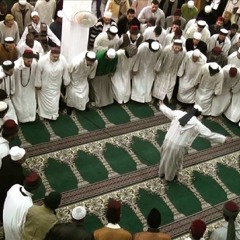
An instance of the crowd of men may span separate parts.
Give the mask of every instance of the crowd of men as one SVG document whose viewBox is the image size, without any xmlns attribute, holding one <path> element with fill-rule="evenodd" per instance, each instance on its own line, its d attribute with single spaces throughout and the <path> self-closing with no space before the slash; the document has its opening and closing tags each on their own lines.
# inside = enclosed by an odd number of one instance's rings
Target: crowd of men
<svg viewBox="0 0 240 240">
<path fill-rule="evenodd" d="M 54 214 L 61 201 L 61 195 L 55 192 L 46 197 L 43 206 L 39 209 L 32 206 L 31 192 L 39 185 L 39 176 L 32 172 L 27 178 L 23 175 L 21 166 L 25 157 L 25 150 L 21 148 L 10 149 L 9 144 L 18 134 L 18 123 L 35 122 L 37 115 L 40 119 L 57 120 L 59 113 L 59 102 L 65 102 L 69 116 L 74 109 L 82 111 L 92 108 L 100 108 L 111 104 L 115 101 L 122 105 L 131 100 L 141 103 L 159 101 L 161 110 L 166 112 L 163 102 L 177 101 L 185 109 L 189 109 L 193 106 L 200 106 L 203 116 L 219 116 L 223 114 L 232 122 L 240 123 L 240 58 L 239 7 L 231 2 L 212 0 L 200 11 L 192 0 L 187 1 L 177 0 L 173 1 L 141 0 L 92 0 L 92 11 L 98 18 L 97 23 L 89 29 L 88 49 L 67 62 L 61 51 L 62 20 L 64 16 L 63 1 L 47 0 L 29 1 L 25 0 L 11 1 L 0 0 L 0 124 L 1 128 L 0 145 L 0 177 L 4 192 L 0 197 L 0 208 L 7 240 L 24 239 L 42 239 L 57 220 Z M 112 239 L 112 232 L 108 229 L 119 229 L 118 221 L 111 214 L 107 218 L 110 222 L 105 228 L 94 233 L 94 239 Z M 39 212 L 44 215 L 42 222 L 49 218 L 50 225 L 38 233 L 37 228 L 41 229 L 41 224 L 29 227 L 28 219 L 37 222 L 34 215 Z M 74 232 L 72 226 L 55 225 L 45 239 L 58 239 L 55 235 L 62 231 Z M 149 232 L 157 232 L 160 222 L 149 223 Z M 132 235 L 123 229 L 118 239 L 132 239 Z M 229 235 L 228 240 L 233 239 L 228 224 L 221 233 Z M 71 216 L 76 220 L 83 220 L 86 214 L 82 208 L 79 214 L 84 217 L 76 217 L 77 213 Z M 14 172 L 11 182 L 7 174 L 10 170 Z M 150 233 L 144 233 L 144 239 L 152 239 Z M 225 239 L 214 234 L 211 240 Z M 15 202 L 16 193 L 24 201 Z M 205 231 L 205 228 L 200 237 L 192 235 L 192 239 L 200 239 Z M 230 204 L 230 211 L 239 208 Z M 135 235 L 135 239 L 143 239 L 141 235 Z M 159 220 L 159 213 L 155 211 L 155 217 Z M 114 206 L 119 209 L 119 203 L 114 202 Z M 14 217 L 19 210 L 19 219 Z M 174 180 L 175 172 L 169 178 Z M 14 207 L 16 212 L 9 213 Z M 160 170 L 160 176 L 166 174 Z M 168 235 L 163 239 L 171 239 Z"/>
</svg>

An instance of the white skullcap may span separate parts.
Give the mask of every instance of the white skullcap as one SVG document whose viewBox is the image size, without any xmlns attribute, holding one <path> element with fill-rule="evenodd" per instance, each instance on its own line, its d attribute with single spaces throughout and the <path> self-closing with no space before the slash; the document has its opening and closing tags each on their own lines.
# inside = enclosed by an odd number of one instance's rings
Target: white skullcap
<svg viewBox="0 0 240 240">
<path fill-rule="evenodd" d="M 14 43 L 14 41 L 13 37 L 6 37 L 4 40 L 5 43 Z"/>
<path fill-rule="evenodd" d="M 151 48 L 155 51 L 158 51 L 160 47 L 160 45 L 157 41 L 153 41 L 151 44 Z"/>
<path fill-rule="evenodd" d="M 21 148 L 17 146 L 15 146 L 11 148 L 9 152 L 10 155 L 12 160 L 15 161 L 21 160 L 24 156 L 26 152 L 25 149 Z"/>
<path fill-rule="evenodd" d="M 212 9 L 211 6 L 212 5 L 206 5 L 204 9 L 205 13 L 210 13 Z"/>
<path fill-rule="evenodd" d="M 108 18 L 112 18 L 112 13 L 109 11 L 105 11 L 103 15 L 103 17 Z"/>
<path fill-rule="evenodd" d="M 202 112 L 202 107 L 199 105 L 195 104 L 194 107 L 196 109 L 201 112 Z"/>
<path fill-rule="evenodd" d="M 205 27 L 206 26 L 206 22 L 203 20 L 198 20 L 197 22 L 197 26 L 198 25 L 202 27 Z"/>
<path fill-rule="evenodd" d="M 202 34 L 199 32 L 195 32 L 193 36 L 194 39 L 201 40 Z"/>
<path fill-rule="evenodd" d="M 75 207 L 72 211 L 72 218 L 76 220 L 83 220 L 81 219 L 85 218 L 86 214 L 86 210 L 85 207 L 81 206 L 77 206 L 79 207 Z"/>
<path fill-rule="evenodd" d="M 183 43 L 184 42 L 180 39 L 175 39 L 174 42 L 174 44 L 182 45 Z"/>
<path fill-rule="evenodd" d="M 109 28 L 109 32 L 115 34 L 119 33 L 118 32 L 118 30 L 116 26 L 112 26 Z"/>
<path fill-rule="evenodd" d="M 2 65 L 6 67 L 9 66 L 10 66 L 14 63 L 13 62 L 9 60 L 5 60 L 7 61 L 4 61 Z"/>
<path fill-rule="evenodd" d="M 60 9 L 57 13 L 57 15 L 59 18 L 63 18 L 63 11 L 61 10 Z"/>
<path fill-rule="evenodd" d="M 31 14 L 31 17 L 35 16 L 39 16 L 38 12 L 37 11 L 33 11 Z"/>
<path fill-rule="evenodd" d="M 96 53 L 92 51 L 88 51 L 86 55 L 87 58 L 94 60 L 96 60 Z"/>
<path fill-rule="evenodd" d="M 201 55 L 201 53 L 199 49 L 195 49 L 192 54 L 192 55 L 196 57 L 200 57 Z"/>
<path fill-rule="evenodd" d="M 217 70 L 219 66 L 216 62 L 212 62 L 211 64 L 210 62 L 210 66 L 213 70 Z"/>
<path fill-rule="evenodd" d="M 0 101 L 0 112 L 1 112 L 5 111 L 8 107 L 7 103 L 3 101 Z"/>
<path fill-rule="evenodd" d="M 116 52 L 113 48 L 109 48 L 111 49 L 108 49 L 107 53 L 106 53 L 109 59 L 114 59 L 116 56 Z"/>
<path fill-rule="evenodd" d="M 188 8 L 193 8 L 194 6 L 194 1 L 190 0 L 189 2 L 188 0 L 187 6 L 188 4 Z"/>
<path fill-rule="evenodd" d="M 220 33 L 224 34 L 225 35 L 229 34 L 228 33 L 228 30 L 223 28 L 221 30 L 220 28 Z"/>
<path fill-rule="evenodd" d="M 25 5 L 27 4 L 27 1 L 25 0 L 19 0 L 18 2 L 20 3 L 18 4 Z"/>
</svg>

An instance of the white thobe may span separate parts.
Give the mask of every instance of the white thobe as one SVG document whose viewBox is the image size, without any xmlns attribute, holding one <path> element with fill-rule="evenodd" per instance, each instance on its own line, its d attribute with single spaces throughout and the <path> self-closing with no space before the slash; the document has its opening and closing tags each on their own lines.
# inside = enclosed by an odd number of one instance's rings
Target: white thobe
<svg viewBox="0 0 240 240">
<path fill-rule="evenodd" d="M 56 1 L 54 0 L 47 1 L 43 0 L 38 0 L 35 5 L 35 6 L 34 10 L 37 11 L 42 22 L 47 23 L 45 24 L 49 25 L 53 22 L 54 16 L 56 9 Z M 47 8 L 47 12 L 46 10 Z"/>
<path fill-rule="evenodd" d="M 227 56 L 228 54 L 228 52 L 231 47 L 231 43 L 229 38 L 227 36 L 224 41 L 225 42 L 219 43 L 218 38 L 219 34 L 215 34 L 211 36 L 207 43 L 208 52 L 213 51 L 211 50 L 215 47 L 220 47 L 225 55 Z"/>
<path fill-rule="evenodd" d="M 228 64 L 231 64 L 237 66 L 239 69 L 240 67 L 240 58 L 237 57 L 237 51 L 234 52 L 230 55 L 228 57 Z"/>
<path fill-rule="evenodd" d="M 134 62 L 135 63 L 137 55 L 134 56 L 128 59 L 125 53 L 125 50 L 121 49 L 120 48 L 117 52 L 118 58 L 118 62 L 115 73 L 114 74 L 111 79 L 114 96 L 114 99 L 120 104 L 128 102 L 130 98 L 131 92 L 131 75 L 133 67 Z"/>
<path fill-rule="evenodd" d="M 222 226 L 223 227 L 220 227 L 214 230 L 210 236 L 209 240 L 226 240 L 227 236 L 228 222 L 224 222 Z M 233 240 L 240 240 L 240 225 L 239 223 L 235 221 L 235 228 L 236 238 Z"/>
<path fill-rule="evenodd" d="M 198 28 L 197 24 L 192 25 L 194 26 L 190 26 L 184 35 L 185 39 L 192 38 L 194 37 L 194 33 L 197 32 L 198 32 L 197 29 Z M 209 39 L 211 35 L 209 29 L 208 31 L 207 26 L 205 26 L 200 33 L 202 34 L 201 39 L 202 41 L 207 42 Z"/>
<path fill-rule="evenodd" d="M 198 74 L 201 70 L 201 68 L 206 62 L 206 57 L 205 55 L 201 53 L 201 54 L 198 61 L 193 63 L 192 58 L 193 51 L 188 51 L 190 52 L 187 52 L 185 57 L 178 71 L 179 81 L 179 85 L 177 97 L 178 100 L 183 103 L 192 104 L 195 102 L 196 87 L 197 83 L 197 78 Z"/>
<path fill-rule="evenodd" d="M 15 80 L 15 93 L 12 97 L 12 101 L 18 118 L 18 121 L 23 123 L 35 121 L 36 115 L 36 100 L 35 83 L 35 79 L 37 63 L 35 59 L 34 58 L 31 67 L 26 67 L 24 64 L 23 58 L 21 57 L 16 61 L 15 62 L 14 74 Z"/>
<path fill-rule="evenodd" d="M 236 123 L 240 121 L 240 113 L 239 109 L 240 103 L 240 79 L 238 79 L 238 83 L 237 84 L 232 91 L 232 97 L 231 102 L 229 106 L 225 112 L 224 113 L 225 116 L 231 121 Z"/>
<path fill-rule="evenodd" d="M 119 37 L 116 33 L 116 36 L 111 40 L 108 39 L 108 35 L 107 32 L 103 32 L 99 34 L 96 38 L 94 44 L 94 51 L 97 52 L 99 50 L 106 50 L 110 48 L 112 48 L 117 49 L 119 38 Z"/>
<path fill-rule="evenodd" d="M 3 211 L 3 224 L 5 235 L 5 239 L 8 240 L 21 240 L 22 232 L 26 218 L 27 213 L 29 208 L 33 205 L 32 196 L 31 192 L 26 191 L 22 185 L 16 184 L 15 184 L 8 190 L 6 199 L 5 199 Z"/>
<path fill-rule="evenodd" d="M 200 73 L 198 74 L 197 81 L 199 84 L 198 88 L 196 92 L 196 98 L 195 102 L 202 107 L 202 114 L 205 115 L 210 115 L 213 96 L 214 95 L 220 95 L 222 92 L 223 76 L 223 72 L 220 66 L 219 67 L 220 71 L 216 74 L 212 76 L 210 76 L 209 71 L 209 67 L 210 63 L 206 63 L 201 69 Z"/>
<path fill-rule="evenodd" d="M 169 129 L 166 135 L 162 146 L 161 147 L 161 158 L 159 170 L 159 176 L 165 175 L 165 179 L 168 181 L 172 181 L 174 178 L 182 168 L 182 164 L 184 156 L 188 152 L 188 148 L 192 145 L 192 143 L 196 138 L 199 135 L 208 139 L 213 142 L 220 143 L 225 143 L 226 137 L 218 133 L 214 133 L 200 122 L 196 117 L 192 117 L 189 121 L 185 126 L 180 126 L 179 119 L 187 113 L 180 110 L 172 110 L 165 105 L 160 103 L 160 109 L 166 117 L 167 117 L 171 120 L 171 124 Z"/>
<path fill-rule="evenodd" d="M 229 36 L 228 34 L 228 36 L 230 40 L 231 44 L 231 46 L 232 46 L 238 42 L 240 37 L 240 33 L 236 33 L 231 39 Z"/>
<path fill-rule="evenodd" d="M 132 88 L 131 99 L 135 101 L 143 103 L 145 102 L 149 102 L 152 100 L 151 91 L 155 77 L 154 66 L 161 53 L 161 45 L 160 48 L 157 52 L 150 51 L 149 44 L 148 42 L 143 42 L 145 43 L 140 44 L 136 58 L 136 60 L 133 67 L 133 72 L 135 73 L 132 78 Z"/>
<path fill-rule="evenodd" d="M 36 40 L 34 40 L 34 44 L 32 48 L 31 48 L 24 42 L 20 42 L 17 46 L 17 48 L 21 56 L 22 56 L 25 50 L 32 50 L 34 54 L 39 54 L 39 58 L 40 57 L 44 54 L 44 51 L 40 42 Z"/>
<path fill-rule="evenodd" d="M 153 90 L 152 94 L 155 98 L 163 100 L 164 99 L 166 95 L 169 100 L 171 100 L 174 88 L 176 81 L 177 73 L 181 63 L 184 58 L 186 54 L 186 51 L 184 47 L 181 52 L 175 53 L 172 45 L 169 45 L 164 48 L 162 53 L 156 64 L 154 70 L 159 73 L 157 73 L 156 78 L 154 82 Z"/>
<path fill-rule="evenodd" d="M 38 62 L 37 66 L 35 82 L 35 87 L 41 87 L 41 90 L 37 90 L 38 113 L 40 117 L 53 120 L 56 120 L 59 115 L 58 112 L 59 106 L 60 90 L 63 78 L 64 85 L 66 86 L 70 83 L 70 79 L 66 60 L 63 55 L 60 55 L 59 60 L 53 63 L 50 58 L 50 52 L 49 52 L 41 58 Z"/>
<path fill-rule="evenodd" d="M 66 100 L 67 106 L 75 108 L 84 111 L 86 107 L 86 105 L 89 100 L 89 86 L 88 79 L 93 79 L 95 76 L 97 66 L 98 62 L 97 60 L 95 61 L 93 66 L 87 66 L 86 59 L 85 60 L 86 51 L 75 57 L 69 67 L 70 76 L 71 78 L 71 82 L 67 88 L 66 95 L 67 93 L 67 98 Z"/>
<path fill-rule="evenodd" d="M 174 40 L 174 35 L 175 33 L 173 32 L 168 34 L 167 34 L 164 40 L 163 48 L 164 46 L 164 48 L 169 45 L 172 45 L 175 39 Z M 180 41 L 181 39 L 183 43 L 182 46 L 185 46 L 186 39 L 182 36 L 181 35 Z"/>
<path fill-rule="evenodd" d="M 163 46 L 164 41 L 166 36 L 166 30 L 162 28 L 162 33 L 158 36 L 157 37 L 154 31 L 154 30 L 156 26 L 154 26 L 146 28 L 143 34 L 143 42 L 150 39 L 155 40 L 156 40 Z"/>
<path fill-rule="evenodd" d="M 0 136 L 0 167 L 1 169 L 2 162 L 2 158 L 3 158 L 9 154 L 9 150 L 10 150 L 9 146 L 9 142 L 4 138 Z"/>
<path fill-rule="evenodd" d="M 7 114 L 5 116 L 6 119 L 11 119 L 18 123 L 17 116 L 11 99 L 15 92 L 15 82 L 14 75 L 10 76 L 6 76 L 6 75 L 3 71 L 2 66 L 0 66 L 0 89 L 4 89 L 8 96 L 4 101 L 8 104 L 8 108 L 9 107 Z M 1 81 L 2 79 L 2 83 Z"/>
<path fill-rule="evenodd" d="M 239 91 L 240 75 L 240 70 L 238 69 L 237 75 L 234 77 L 233 78 L 229 76 L 229 71 L 232 66 L 233 65 L 227 65 L 222 69 L 223 71 L 224 77 L 222 91 L 221 95 L 220 95 L 213 97 L 210 116 L 219 116 L 227 109 L 230 104 L 233 92 Z"/>
</svg>

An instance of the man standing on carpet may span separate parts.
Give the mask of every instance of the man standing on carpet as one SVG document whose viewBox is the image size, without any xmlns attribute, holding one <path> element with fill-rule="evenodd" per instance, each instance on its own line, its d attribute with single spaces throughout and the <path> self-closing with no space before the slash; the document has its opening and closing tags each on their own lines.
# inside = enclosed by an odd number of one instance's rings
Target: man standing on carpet
<svg viewBox="0 0 240 240">
<path fill-rule="evenodd" d="M 98 63 L 96 59 L 96 53 L 92 51 L 87 51 L 89 52 L 84 52 L 74 58 L 69 67 L 70 76 L 71 78 L 71 82 L 67 88 L 67 96 L 66 103 L 68 107 L 68 114 L 72 115 L 71 114 L 73 108 L 75 108 L 79 110 L 84 111 L 89 100 L 89 85 L 88 80 L 93 79 L 95 76 Z"/>
<path fill-rule="evenodd" d="M 118 62 L 118 56 L 116 55 L 116 51 L 112 48 L 111 48 L 107 50 L 101 50 L 97 52 L 97 56 L 98 64 L 95 78 L 90 82 L 92 89 L 91 87 L 92 92 L 90 92 L 92 100 L 95 100 L 92 104 L 93 106 L 100 107 L 106 106 L 111 104 L 114 102 L 113 97 L 113 92 L 112 88 L 111 77 L 116 70 L 116 69 Z"/>
<path fill-rule="evenodd" d="M 202 238 L 206 230 L 206 223 L 200 219 L 197 219 L 193 221 L 190 227 L 190 237 L 189 237 L 184 240 L 204 240 L 204 238 Z"/>
<path fill-rule="evenodd" d="M 36 115 L 36 100 L 35 83 L 35 79 L 37 63 L 34 58 L 35 56 L 32 50 L 25 50 L 22 57 L 19 58 L 15 63 L 14 73 L 15 85 L 15 92 L 12 97 L 12 101 L 17 115 L 18 121 L 22 123 L 35 121 Z"/>
<path fill-rule="evenodd" d="M 232 201 L 229 201 L 225 203 L 223 207 L 223 215 L 225 219 L 226 222 L 222 225 L 224 226 L 218 228 L 213 231 L 209 239 L 210 240 L 240 240 L 240 225 L 236 220 L 237 217 L 239 213 L 239 207 L 236 203 Z"/>
<path fill-rule="evenodd" d="M 192 144 L 192 143 L 199 135 L 208 139 L 213 142 L 219 143 L 223 143 L 232 139 L 230 138 L 213 132 L 205 126 L 200 122 L 201 118 L 201 114 L 202 108 L 198 105 L 194 105 L 194 107 L 187 112 L 179 110 L 172 110 L 163 103 L 163 101 L 160 101 L 160 109 L 165 116 L 171 120 L 171 124 L 169 129 L 166 135 L 163 143 L 161 147 L 161 158 L 159 170 L 159 178 L 165 178 L 166 181 L 170 182 L 177 179 L 179 172 L 182 168 L 184 156 L 188 153 L 188 149 Z"/>
<path fill-rule="evenodd" d="M 108 221 L 107 225 L 101 228 L 94 231 L 94 239 L 97 240 L 132 240 L 132 236 L 131 233 L 124 229 L 120 227 L 119 223 L 121 214 L 121 204 L 120 202 L 113 199 L 110 199 L 108 205 L 106 213 L 106 217 Z"/>
<path fill-rule="evenodd" d="M 171 238 L 169 234 L 161 232 L 159 228 L 161 224 L 161 213 L 155 208 L 153 208 L 150 212 L 147 217 L 147 221 L 148 227 L 147 231 L 143 232 L 136 233 L 134 236 L 134 240 L 150 240 L 154 239 L 165 240 L 171 240 Z"/>
<path fill-rule="evenodd" d="M 39 187 L 41 181 L 39 176 L 36 172 L 31 172 L 26 178 L 23 185 L 17 184 L 13 185 L 8 191 L 7 196 L 4 203 L 3 216 L 3 224 L 5 235 L 5 240 L 18 240 L 22 239 L 22 232 L 26 218 L 27 212 L 29 208 L 33 205 L 32 196 L 32 192 Z"/>
<path fill-rule="evenodd" d="M 57 48 L 52 48 L 50 52 L 49 52 L 40 59 L 38 63 L 36 72 L 35 85 L 37 92 L 38 110 L 37 110 L 40 117 L 45 118 L 51 120 L 56 120 L 60 114 L 58 112 L 59 108 L 59 103 L 61 88 L 62 80 L 65 86 L 69 85 L 70 81 L 70 78 L 67 65 L 67 62 L 64 56 L 60 54 L 60 49 L 56 47 Z"/>
</svg>

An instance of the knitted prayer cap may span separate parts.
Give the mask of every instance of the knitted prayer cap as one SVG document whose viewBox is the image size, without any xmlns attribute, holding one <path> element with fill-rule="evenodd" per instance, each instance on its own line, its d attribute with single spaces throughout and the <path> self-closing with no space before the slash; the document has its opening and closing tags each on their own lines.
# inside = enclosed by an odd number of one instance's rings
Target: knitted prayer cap
<svg viewBox="0 0 240 240">
<path fill-rule="evenodd" d="M 14 68 L 14 64 L 15 66 L 14 62 L 10 61 L 11 60 L 7 60 L 3 62 L 2 66 L 3 70 L 8 71 Z"/>
<path fill-rule="evenodd" d="M 92 51 L 88 51 L 85 56 L 86 60 L 89 61 L 94 62 L 96 59 L 96 53 Z"/>
<path fill-rule="evenodd" d="M 22 56 L 24 57 L 22 58 L 26 58 L 31 59 L 35 57 L 35 56 L 32 50 L 28 49 L 26 49 L 23 54 Z"/>
<path fill-rule="evenodd" d="M 10 44 L 14 43 L 14 41 L 13 37 L 7 37 L 4 39 L 4 43 Z"/>
<path fill-rule="evenodd" d="M 109 199 L 108 205 L 107 208 L 106 217 L 108 221 L 109 222 L 115 224 L 119 222 L 120 220 L 121 209 L 121 205 L 120 201 L 115 200 L 113 199 Z"/>
<path fill-rule="evenodd" d="M 57 192 L 58 191 L 54 191 L 52 192 L 51 192 L 47 195 L 45 197 L 43 201 L 45 206 L 48 208 L 51 208 L 49 209 L 54 210 L 59 207 L 61 200 L 61 193 Z"/>
<path fill-rule="evenodd" d="M 13 146 L 10 150 L 9 153 L 11 157 L 12 160 L 14 161 L 18 161 L 22 159 L 25 155 L 26 153 L 25 149 L 21 148 L 17 146 Z"/>
<path fill-rule="evenodd" d="M 236 67 L 234 66 L 229 69 L 229 74 L 231 78 L 232 76 L 232 78 L 236 76 L 238 71 Z"/>
<path fill-rule="evenodd" d="M 216 46 L 216 48 L 215 46 L 212 50 L 212 54 L 213 53 L 216 55 L 220 55 L 222 53 L 222 49 L 221 48 Z"/>
<path fill-rule="evenodd" d="M 206 229 L 206 225 L 205 222 L 199 219 L 195 220 L 194 220 L 191 225 L 190 228 L 191 233 L 194 239 L 199 239 L 203 237 L 201 236 L 203 236 Z"/>
<path fill-rule="evenodd" d="M 79 206 L 75 207 L 72 211 L 72 218 L 76 220 L 81 220 L 85 218 L 87 211 L 86 213 L 86 208 L 83 206 Z"/>
<path fill-rule="evenodd" d="M 106 54 L 109 59 L 114 59 L 116 57 L 116 53 L 115 49 L 111 48 L 107 50 Z"/>
<path fill-rule="evenodd" d="M 129 34 L 137 35 L 139 33 L 139 29 L 137 25 L 132 25 L 130 28 L 129 32 L 131 33 Z"/>
<path fill-rule="evenodd" d="M 14 19 L 13 15 L 9 14 L 8 13 L 5 17 L 5 21 L 9 21 L 14 20 Z"/>
<path fill-rule="evenodd" d="M 27 2 L 26 0 L 19 0 L 19 2 L 18 0 L 19 4 L 24 6 L 28 3 Z"/>
<path fill-rule="evenodd" d="M 147 217 L 147 222 L 149 226 L 149 227 L 154 228 L 158 228 L 160 226 L 161 222 L 161 214 L 158 209 L 154 208 L 152 208 Z"/>
<path fill-rule="evenodd" d="M 4 134 L 11 135 L 16 135 L 14 134 L 18 133 L 19 128 L 15 121 L 11 119 L 7 119 L 9 120 L 6 120 L 2 126 L 2 131 Z"/>
</svg>

